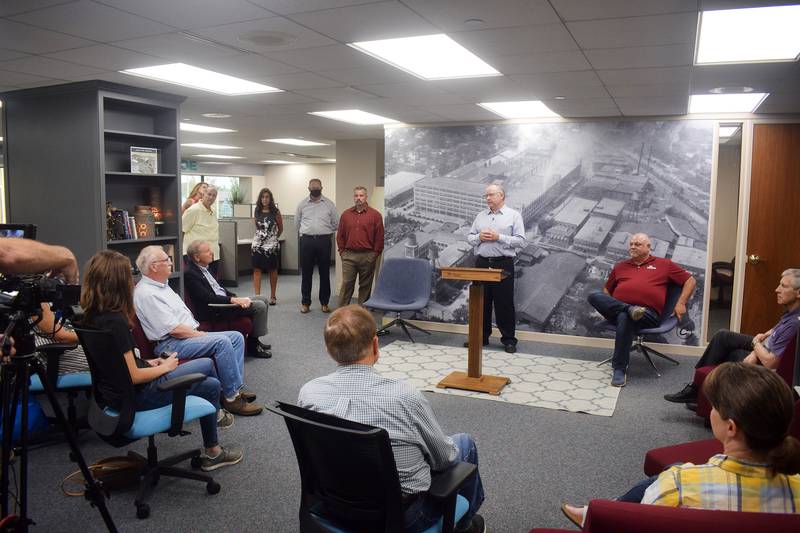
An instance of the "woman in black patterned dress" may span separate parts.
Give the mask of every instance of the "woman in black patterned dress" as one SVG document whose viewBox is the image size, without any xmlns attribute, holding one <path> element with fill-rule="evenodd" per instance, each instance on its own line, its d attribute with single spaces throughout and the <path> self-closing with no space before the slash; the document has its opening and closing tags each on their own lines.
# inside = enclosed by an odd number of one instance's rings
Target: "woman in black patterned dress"
<svg viewBox="0 0 800 533">
<path fill-rule="evenodd" d="M 256 229 L 252 244 L 252 258 L 254 295 L 260 295 L 262 272 L 269 272 L 270 294 L 270 305 L 276 305 L 276 292 L 278 276 L 277 267 L 280 245 L 278 240 L 283 230 L 283 222 L 281 214 L 275 203 L 271 192 L 268 188 L 264 188 L 259 192 L 257 204 L 254 209 L 255 225 Z"/>
</svg>

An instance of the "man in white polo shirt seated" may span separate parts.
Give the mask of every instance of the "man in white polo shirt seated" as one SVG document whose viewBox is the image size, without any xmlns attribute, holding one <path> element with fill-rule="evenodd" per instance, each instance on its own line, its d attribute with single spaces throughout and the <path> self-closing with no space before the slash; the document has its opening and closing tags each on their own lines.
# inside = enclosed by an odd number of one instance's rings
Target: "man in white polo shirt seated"
<svg viewBox="0 0 800 533">
<path fill-rule="evenodd" d="M 255 400 L 256 394 L 243 390 L 243 376 L 244 338 L 240 332 L 204 332 L 197 329 L 199 325 L 179 295 L 170 288 L 167 282 L 172 269 L 171 260 L 161 246 L 146 246 L 140 253 L 135 262 L 142 275 L 134 290 L 134 305 L 137 316 L 148 339 L 156 343 L 155 353 L 176 352 L 180 361 L 201 357 L 212 357 L 215 361 L 223 395 L 221 402 L 223 408 L 236 415 L 250 416 L 260 414 L 264 408 L 250 403 Z"/>
</svg>

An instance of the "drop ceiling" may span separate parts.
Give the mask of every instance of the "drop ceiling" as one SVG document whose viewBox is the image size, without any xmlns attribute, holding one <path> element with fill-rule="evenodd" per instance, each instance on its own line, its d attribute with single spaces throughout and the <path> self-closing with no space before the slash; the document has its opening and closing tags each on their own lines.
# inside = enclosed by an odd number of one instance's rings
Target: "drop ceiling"
<svg viewBox="0 0 800 533">
<path fill-rule="evenodd" d="M 281 152 L 303 154 L 306 162 L 335 157 L 335 140 L 382 138 L 382 128 L 350 125 L 306 114 L 311 111 L 357 108 L 408 123 L 437 123 L 497 120 L 497 116 L 475 105 L 481 101 L 542 99 L 555 112 L 569 118 L 684 115 L 690 94 L 724 86 L 748 86 L 771 95 L 757 111 L 768 114 L 800 113 L 800 67 L 797 62 L 697 67 L 692 64 L 699 10 L 772 5 L 784 2 L 668 0 L 412 0 L 388 1 L 346 0 L 3 0 L 0 4 L 0 92 L 98 78 L 187 96 L 181 117 L 196 123 L 236 129 L 236 133 L 212 134 L 183 133 L 181 141 L 238 145 L 244 149 L 226 152 L 246 157 L 239 162 L 255 163 L 267 159 L 292 159 Z M 503 77 L 452 80 L 424 81 L 346 46 L 348 42 L 428 34 L 445 33 L 500 71 Z M 286 92 L 248 96 L 224 96 L 120 74 L 119 70 L 179 61 L 281 88 Z M 301 137 L 332 144 L 328 146 L 303 148 L 260 142 L 261 138 Z M 208 119 L 202 113 L 229 113 L 230 119 Z M 184 158 L 202 152 L 184 147 Z"/>
</svg>

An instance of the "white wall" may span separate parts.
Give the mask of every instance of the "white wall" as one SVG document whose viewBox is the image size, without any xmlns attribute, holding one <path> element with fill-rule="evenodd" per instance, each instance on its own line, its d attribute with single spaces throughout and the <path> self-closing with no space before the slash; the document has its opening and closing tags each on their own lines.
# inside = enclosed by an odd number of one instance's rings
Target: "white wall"
<svg viewBox="0 0 800 533">
<path fill-rule="evenodd" d="M 253 177 L 252 182 L 252 198 L 256 198 L 259 190 L 264 187 L 270 188 L 275 200 L 284 215 L 293 215 L 298 204 L 303 198 L 308 196 L 308 181 L 314 178 L 321 179 L 323 187 L 323 194 L 336 203 L 336 164 L 293 164 L 291 165 L 266 165 L 263 177 Z"/>
<path fill-rule="evenodd" d="M 735 256 L 737 222 L 741 151 L 741 146 L 737 145 L 729 146 L 725 144 L 719 144 L 719 160 L 717 180 L 715 218 L 713 224 L 713 236 L 712 261 L 729 261 Z"/>
</svg>

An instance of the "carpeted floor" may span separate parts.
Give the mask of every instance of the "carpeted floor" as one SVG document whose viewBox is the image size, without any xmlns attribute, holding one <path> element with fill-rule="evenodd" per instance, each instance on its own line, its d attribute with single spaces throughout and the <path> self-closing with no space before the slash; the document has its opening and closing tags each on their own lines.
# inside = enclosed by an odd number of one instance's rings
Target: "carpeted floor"
<svg viewBox="0 0 800 533">
<path fill-rule="evenodd" d="M 658 379 L 644 360 L 634 355 L 626 388 L 622 388 L 613 417 L 603 417 L 532 407 L 503 402 L 475 401 L 451 395 L 426 394 L 446 433 L 470 432 L 477 441 L 487 498 L 481 511 L 491 532 L 524 532 L 535 526 L 573 528 L 557 509 L 561 500 L 581 502 L 593 497 L 617 496 L 641 478 L 644 454 L 649 448 L 709 436 L 701 421 L 683 407 L 665 402 L 661 395 L 679 390 L 691 376 L 694 357 L 679 357 L 681 366 L 661 365 L 662 377 Z M 250 418 L 238 418 L 234 427 L 221 433 L 222 444 L 242 446 L 246 456 L 241 464 L 213 473 L 223 490 L 209 497 L 200 483 L 162 479 L 151 506 L 152 514 L 146 522 L 135 519 L 132 490 L 114 494 L 108 505 L 120 531 L 179 532 L 297 532 L 299 477 L 293 449 L 281 418 L 267 414 Z M 275 356 L 269 360 L 246 360 L 246 383 L 264 402 L 271 398 L 295 402 L 299 388 L 309 379 L 332 371 L 335 365 L 325 353 L 321 332 L 326 318 L 315 301 L 309 314 L 299 314 L 299 276 L 280 276 L 277 307 L 270 307 L 270 334 L 262 340 L 272 343 Z M 38 523 L 31 531 L 90 533 L 104 530 L 99 514 L 84 499 L 64 497 L 59 489 L 62 478 L 75 469 L 68 456 L 65 444 L 34 450 L 30 456 L 30 516 Z M 599 362 L 610 354 L 605 350 L 522 341 L 517 347 L 522 353 Z M 99 440 L 93 433 L 84 430 L 78 439 L 88 461 L 125 453 L 128 448 L 115 449 Z M 200 445 L 198 426 L 188 427 L 194 434 L 179 438 L 160 436 L 157 440 L 162 457 Z M 466 336 L 434 332 L 424 340 L 435 345 L 458 347 Z M 405 337 L 395 331 L 380 340 L 383 347 Z M 237 290 L 241 295 L 253 294 L 249 281 Z M 139 441 L 129 447 L 144 452 L 147 443 Z"/>
<path fill-rule="evenodd" d="M 511 380 L 498 395 L 448 388 L 438 388 L 437 383 L 454 370 L 467 371 L 467 350 L 463 347 L 452 347 L 402 341 L 395 341 L 383 348 L 376 369 L 385 376 L 408 381 L 421 390 L 434 393 L 455 395 L 478 400 L 493 400 L 544 408 L 584 413 L 601 416 L 613 416 L 620 388 L 610 386 L 607 367 L 598 367 L 597 362 L 520 353 L 509 354 L 501 350 L 483 350 L 483 374 L 506 377 Z"/>
</svg>

